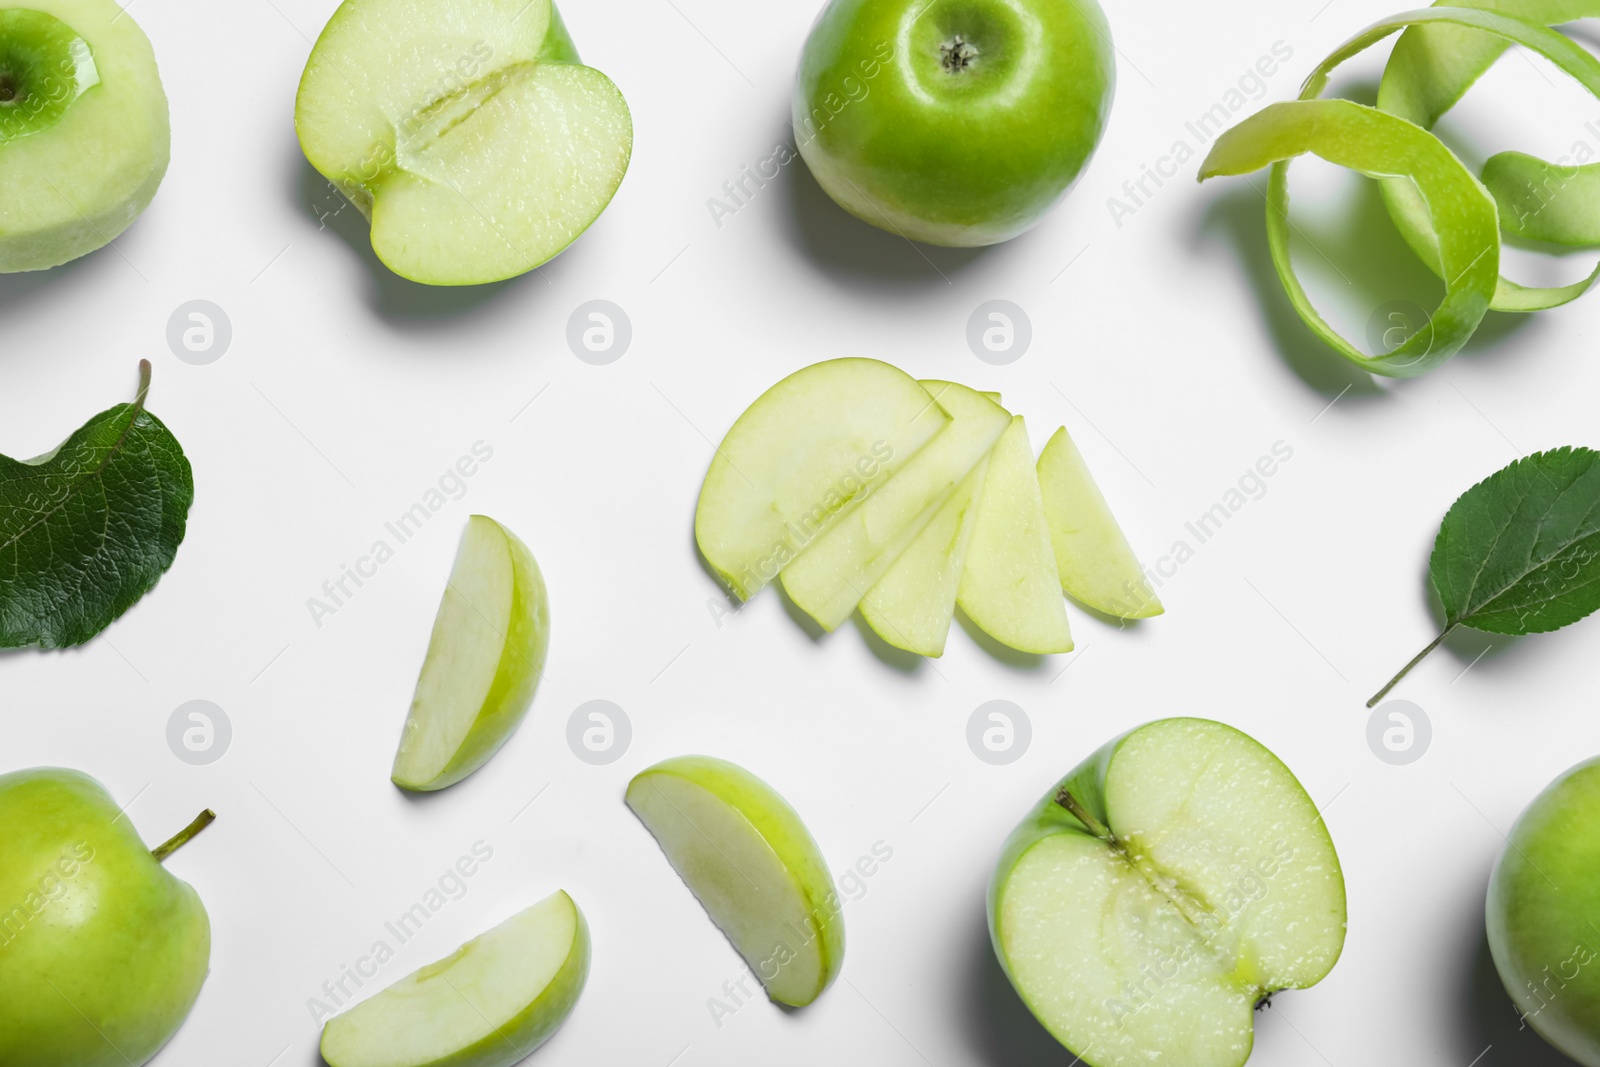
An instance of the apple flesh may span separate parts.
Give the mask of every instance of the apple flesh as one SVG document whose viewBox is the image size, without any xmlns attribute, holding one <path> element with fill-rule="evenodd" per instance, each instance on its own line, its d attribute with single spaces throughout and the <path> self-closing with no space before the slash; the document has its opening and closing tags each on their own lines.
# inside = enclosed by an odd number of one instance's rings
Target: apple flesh
<svg viewBox="0 0 1600 1067">
<path fill-rule="evenodd" d="M 114 0 L 0 0 L 0 190 L 0 273 L 40 270 L 59 265 L 105 246 L 126 230 L 151 202 L 168 166 L 170 147 L 168 107 L 149 40 Z"/>
<path fill-rule="evenodd" d="M 972 622 L 998 641 L 1016 650 L 1036 654 L 1063 653 L 1073 649 L 1053 548 L 1025 423 L 1016 415 L 993 449 L 959 586 L 958 604 Z"/>
<path fill-rule="evenodd" d="M 985 396 L 955 383 L 929 380 L 921 383 L 952 421 L 889 480 L 838 522 L 782 571 L 781 581 L 792 600 L 829 632 L 847 620 L 867 591 L 877 583 L 955 493 L 971 470 L 982 461 L 1011 422 L 1010 414 Z"/>
<path fill-rule="evenodd" d="M 1487 937 L 1497 972 L 1526 1024 L 1563 1054 L 1586 1067 L 1600 1067 L 1600 937 L 1593 926 L 1600 869 L 1600 758 L 1576 765 L 1548 786 L 1518 818 L 1491 876 L 1486 906 Z"/>
<path fill-rule="evenodd" d="M 1062 426 L 1040 454 L 1037 471 L 1063 592 L 1088 607 L 1119 618 L 1140 619 L 1160 615 L 1164 609 L 1072 439 Z"/>
<path fill-rule="evenodd" d="M 989 922 L 995 952 L 1023 1001 L 1050 1033 L 1091 1067 L 1146 1067 L 1153 1063 L 1200 1067 L 1242 1067 L 1252 1050 L 1254 1008 L 1263 997 L 1278 990 L 1312 986 L 1330 971 L 1342 951 L 1347 915 L 1340 864 L 1319 812 L 1291 772 L 1260 744 L 1231 727 L 1205 720 L 1178 718 L 1146 724 L 1113 741 L 1084 761 L 1044 797 L 1006 842 L 989 890 Z"/>
<path fill-rule="evenodd" d="M 465 285 L 501 280 L 526 272 L 551 259 L 585 231 L 604 210 L 622 181 L 632 152 L 632 119 L 621 93 L 603 73 L 582 64 L 552 0 L 344 0 L 317 41 L 300 83 L 295 124 L 306 159 L 371 220 L 373 247 L 380 260 L 403 277 L 432 285 Z"/>
<path fill-rule="evenodd" d="M 209 811 L 178 836 L 152 852 L 99 782 L 77 771 L 43 768 L 0 775 L 0 908 L 0 997 L 0 1064 L 34 1067 L 142 1067 L 174 1036 L 188 1015 L 208 974 L 211 924 L 196 890 L 166 871 L 161 862 L 210 821 Z"/>
<path fill-rule="evenodd" d="M 548 596 L 539 566 L 527 546 L 501 524 L 480 514 L 470 517 L 439 609 L 391 775 L 395 785 L 414 791 L 439 790 L 462 780 L 482 766 L 503 745 L 526 716 L 542 674 L 548 646 L 550 621 Z"/>
<path fill-rule="evenodd" d="M 705 756 L 686 756 L 657 763 L 632 779 L 625 801 L 656 839 L 669 861 L 765 987 L 772 1001 L 802 1007 L 814 1001 L 838 975 L 844 955 L 844 930 L 839 900 L 822 853 L 793 808 L 765 782 L 735 764 Z"/>
<path fill-rule="evenodd" d="M 1114 95 L 1115 57 L 1104 15 L 1094 0 L 831 0 L 820 15 L 804 47 L 791 111 L 796 144 L 821 187 L 846 210 L 868 223 L 907 238 L 939 245 L 976 246 L 1002 242 L 1037 224 L 1079 177 L 1102 136 Z"/>
<path fill-rule="evenodd" d="M 585 919 L 569 895 L 559 891 L 465 944 L 450 956 L 418 970 L 325 1024 L 320 1053 L 330 1067 L 503 1067 L 520 1062 L 551 1037 L 573 1010 L 584 988 L 590 964 L 590 937 Z"/>
</svg>

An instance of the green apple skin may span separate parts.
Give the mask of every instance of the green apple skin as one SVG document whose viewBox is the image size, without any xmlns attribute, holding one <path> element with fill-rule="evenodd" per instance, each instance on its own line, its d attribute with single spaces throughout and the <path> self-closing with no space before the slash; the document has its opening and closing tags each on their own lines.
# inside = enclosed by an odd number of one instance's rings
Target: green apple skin
<svg viewBox="0 0 1600 1067">
<path fill-rule="evenodd" d="M 1501 980 L 1527 1024 L 1561 1052 L 1586 1067 L 1600 1067 L 1600 938 L 1593 921 L 1600 912 L 1600 757 L 1577 765 L 1550 784 L 1519 817 L 1490 879 L 1486 908 L 1487 939 Z"/>
<path fill-rule="evenodd" d="M 165 870 L 100 784 L 78 771 L 43 768 L 0 775 L 0 960 L 0 1063 L 23 1067 L 139 1067 L 149 1061 L 180 1028 L 198 996 L 209 967 L 211 925 L 197 891 Z"/>
<path fill-rule="evenodd" d="M 927 244 L 980 247 L 1007 240 L 1031 228 L 1065 195 L 1087 165 L 1104 131 L 1114 95 L 1115 56 L 1106 20 L 1095 0 L 832 0 L 815 23 L 803 52 L 791 111 L 797 146 L 822 188 L 847 211 L 881 228 Z"/>
<path fill-rule="evenodd" d="M 0 190 L 0 273 L 47 270 L 101 248 L 123 233 L 150 204 L 166 171 L 170 154 L 170 125 L 167 102 L 149 40 L 115 0 L 0 0 Z"/>
</svg>

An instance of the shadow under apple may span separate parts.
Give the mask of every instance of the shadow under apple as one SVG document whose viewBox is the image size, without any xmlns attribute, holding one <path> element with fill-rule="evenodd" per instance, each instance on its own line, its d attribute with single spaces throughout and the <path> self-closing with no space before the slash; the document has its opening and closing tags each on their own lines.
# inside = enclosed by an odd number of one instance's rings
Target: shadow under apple
<svg viewBox="0 0 1600 1067">
<path fill-rule="evenodd" d="M 1480 907 L 1474 909 L 1470 926 L 1476 935 L 1468 950 L 1470 954 L 1461 972 L 1463 981 L 1456 1007 L 1458 1013 L 1455 1029 L 1458 1035 L 1454 1055 L 1464 1064 L 1471 1061 L 1478 1067 L 1571 1067 L 1573 1062 L 1547 1043 L 1522 1020 L 1515 1005 L 1504 989 L 1493 961 Z M 1483 900 L 1481 893 L 1474 900 Z"/>
<path fill-rule="evenodd" d="M 1055 1039 L 1032 1014 L 1007 978 L 993 949 L 983 901 L 972 910 L 977 919 L 969 926 L 964 972 L 967 980 L 958 997 L 957 1021 L 970 1049 L 986 1067 L 1013 1067 L 1022 1063 L 1034 1067 L 1072 1067 L 1083 1062 Z"/>
</svg>

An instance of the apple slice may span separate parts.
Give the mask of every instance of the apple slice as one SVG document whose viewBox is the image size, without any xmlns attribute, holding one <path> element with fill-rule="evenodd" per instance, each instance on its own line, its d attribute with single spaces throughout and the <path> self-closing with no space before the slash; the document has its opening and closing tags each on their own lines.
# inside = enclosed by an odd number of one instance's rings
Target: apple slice
<svg viewBox="0 0 1600 1067">
<path fill-rule="evenodd" d="M 956 492 L 858 605 L 864 619 L 884 641 L 904 651 L 936 658 L 943 654 L 990 460 L 986 456 L 963 480 Z"/>
<path fill-rule="evenodd" d="M 1109 615 L 1129 619 L 1141 619 L 1163 614 L 1163 607 L 1068 432 L 1063 426 L 1053 435 L 1038 459 L 1037 473 L 1063 591 L 1086 606 Z"/>
<path fill-rule="evenodd" d="M 583 65 L 551 0 L 345 0 L 322 31 L 305 69 L 296 103 L 296 126 L 306 158 L 371 220 L 373 249 L 382 261 L 401 276 L 432 285 L 464 285 L 500 280 L 531 270 L 561 252 L 601 214 L 621 183 L 631 155 L 633 124 L 623 96 L 604 74 Z"/>
<path fill-rule="evenodd" d="M 1091 1067 L 1241 1067 L 1250 1056 L 1255 1005 L 1274 990 L 1312 986 L 1329 972 L 1342 952 L 1347 904 L 1339 861 L 1319 812 L 1291 772 L 1258 742 L 1218 722 L 1181 718 L 1153 722 L 1121 736 L 1091 756 L 1048 794 L 1008 839 L 991 883 L 988 912 L 994 949 L 1022 1000 L 1053 1035 Z"/>
<path fill-rule="evenodd" d="M 0 273 L 39 270 L 59 265 L 102 247 L 120 235 L 149 206 L 168 167 L 170 147 L 168 106 L 150 42 L 121 5 L 111 0 L 7 0 L 0 4 L 0 191 Z"/>
<path fill-rule="evenodd" d="M 873 587 L 943 507 L 973 468 L 982 461 L 1009 425 L 1011 416 L 998 404 L 965 386 L 943 381 L 925 381 L 921 384 L 951 418 L 950 424 L 885 483 L 802 552 L 782 573 L 781 580 L 791 599 L 828 631 L 834 630 L 849 617 L 867 591 Z"/>
<path fill-rule="evenodd" d="M 449 957 L 422 968 L 328 1022 L 323 1031 L 320 1054 L 330 1067 L 507 1067 L 521 1061 L 552 1036 L 573 1010 L 584 988 L 590 964 L 590 936 L 584 917 L 567 893 L 559 891 L 467 943 Z"/>
<path fill-rule="evenodd" d="M 1073 646 L 1035 466 L 1024 420 L 1016 415 L 993 449 L 959 587 L 958 602 L 972 622 L 998 641 L 1020 651 L 1037 654 L 1069 652 Z"/>
<path fill-rule="evenodd" d="M 772 1001 L 801 1007 L 814 1001 L 837 976 L 844 956 L 844 930 L 839 900 L 821 851 L 792 807 L 766 783 L 735 764 L 703 755 L 664 760 L 640 773 L 629 784 L 625 801 L 658 841 L 666 857 L 764 985 Z"/>
<path fill-rule="evenodd" d="M 712 461 L 701 490 L 695 521 L 695 537 L 705 559 L 738 597 L 748 600 L 798 555 L 905 464 L 951 421 L 916 380 L 884 362 L 848 357 L 812 365 L 785 378 L 752 403 L 729 430 Z"/>
<path fill-rule="evenodd" d="M 515 535 L 492 519 L 476 514 L 468 520 L 434 627 L 393 767 L 392 781 L 411 791 L 436 791 L 462 780 L 483 765 L 515 731 L 530 706 L 544 667 L 549 637 L 549 603 L 542 574 L 531 552 Z"/>
</svg>

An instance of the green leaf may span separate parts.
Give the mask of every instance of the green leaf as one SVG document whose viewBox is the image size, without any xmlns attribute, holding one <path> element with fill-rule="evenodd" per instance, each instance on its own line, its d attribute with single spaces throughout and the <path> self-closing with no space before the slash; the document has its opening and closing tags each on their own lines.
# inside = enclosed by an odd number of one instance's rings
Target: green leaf
<svg viewBox="0 0 1600 1067">
<path fill-rule="evenodd" d="M 192 470 L 177 440 L 144 405 L 150 381 L 150 362 L 140 361 L 141 383 L 136 399 L 95 416 L 54 451 L 26 462 L 0 456 L 0 647 L 65 648 L 88 641 L 112 623 L 155 585 L 174 560 L 193 498 Z"/>
<path fill-rule="evenodd" d="M 1521 635 L 1558 630 L 1600 609 L 1600 453 L 1586 448 L 1565 448 L 1524 457 L 1471 488 L 1456 501 L 1443 520 L 1430 562 L 1430 578 L 1445 610 L 1445 630 L 1370 702 L 1374 704 L 1454 629 L 1463 626 L 1496 634 Z"/>
</svg>

